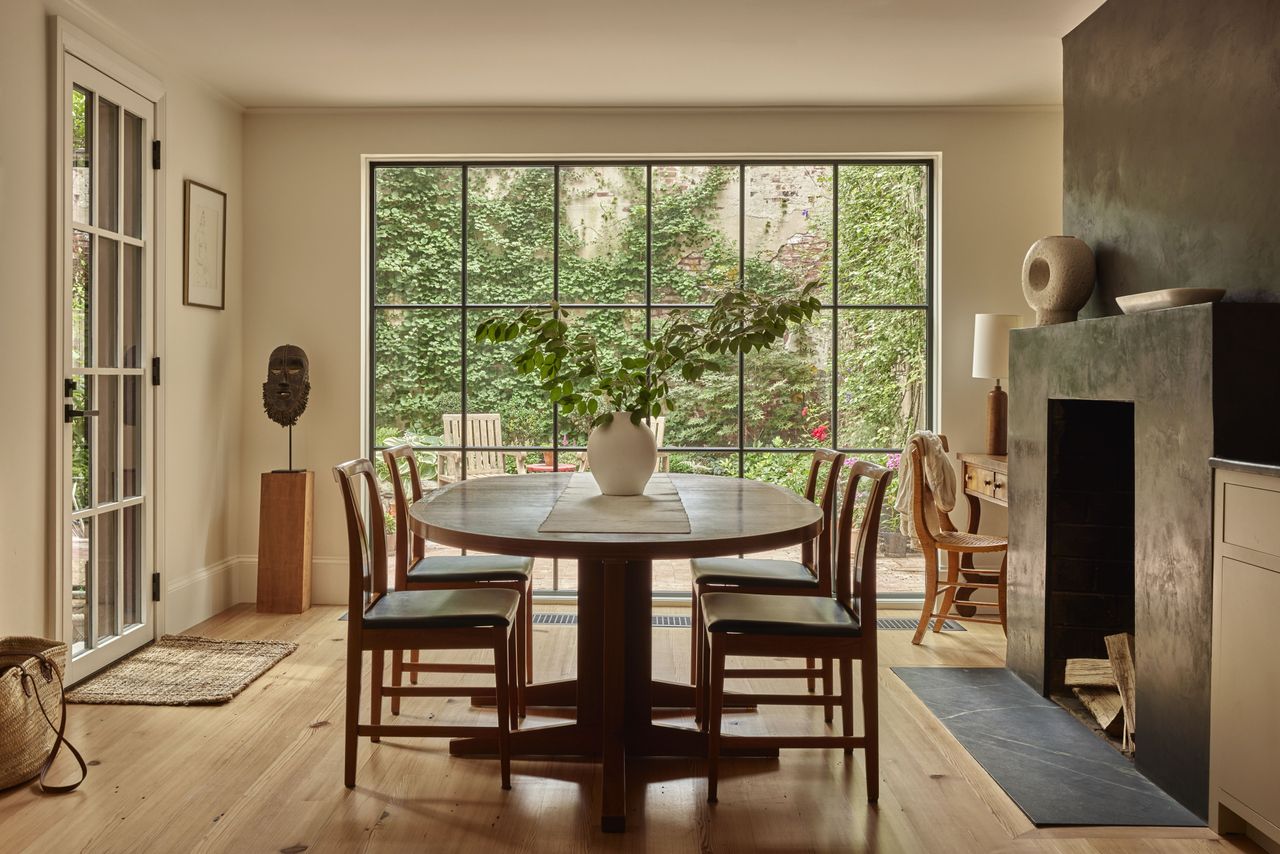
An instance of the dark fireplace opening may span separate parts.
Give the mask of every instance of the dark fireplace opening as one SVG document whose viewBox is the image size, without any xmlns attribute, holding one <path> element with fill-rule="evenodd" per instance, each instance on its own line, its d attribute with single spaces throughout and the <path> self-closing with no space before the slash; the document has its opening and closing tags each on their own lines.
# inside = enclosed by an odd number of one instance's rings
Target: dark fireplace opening
<svg viewBox="0 0 1280 854">
<path fill-rule="evenodd" d="M 1048 409 L 1047 488 L 1047 602 L 1045 650 L 1048 694 L 1063 694 L 1066 659 L 1108 659 L 1106 636 L 1135 632 L 1135 451 L 1134 406 L 1131 402 L 1065 399 L 1050 399 Z"/>
</svg>

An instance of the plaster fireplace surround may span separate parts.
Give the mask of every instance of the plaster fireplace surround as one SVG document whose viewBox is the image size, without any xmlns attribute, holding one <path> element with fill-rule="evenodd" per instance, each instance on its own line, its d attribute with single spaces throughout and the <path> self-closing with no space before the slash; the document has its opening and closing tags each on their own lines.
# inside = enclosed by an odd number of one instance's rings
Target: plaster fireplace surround
<svg viewBox="0 0 1280 854">
<path fill-rule="evenodd" d="M 1131 630 L 1135 636 L 1137 699 L 1135 763 L 1144 774 L 1198 816 L 1207 816 L 1208 796 L 1213 517 L 1212 456 L 1280 463 L 1280 305 L 1223 303 L 1015 330 L 1011 336 L 1009 439 L 1010 490 L 1007 666 L 1043 695 L 1060 686 L 1065 657 L 1107 657 L 1100 640 L 1107 634 Z"/>
</svg>

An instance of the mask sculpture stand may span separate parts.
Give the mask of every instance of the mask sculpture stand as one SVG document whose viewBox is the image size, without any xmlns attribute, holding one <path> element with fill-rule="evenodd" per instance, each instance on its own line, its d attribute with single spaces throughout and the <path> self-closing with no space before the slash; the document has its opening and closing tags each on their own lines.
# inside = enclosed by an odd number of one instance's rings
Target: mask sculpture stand
<svg viewBox="0 0 1280 854">
<path fill-rule="evenodd" d="M 257 595 L 258 612 L 299 613 L 310 608 L 311 581 L 314 472 L 293 467 L 293 427 L 306 409 L 310 389 L 308 360 L 304 350 L 294 345 L 284 345 L 271 352 L 266 381 L 262 386 L 264 411 L 270 419 L 288 430 L 288 467 L 261 474 Z"/>
</svg>

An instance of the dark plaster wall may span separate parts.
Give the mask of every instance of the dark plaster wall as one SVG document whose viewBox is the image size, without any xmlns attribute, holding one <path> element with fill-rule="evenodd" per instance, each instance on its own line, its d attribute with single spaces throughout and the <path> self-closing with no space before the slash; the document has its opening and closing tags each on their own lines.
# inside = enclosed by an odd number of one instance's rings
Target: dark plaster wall
<svg viewBox="0 0 1280 854">
<path fill-rule="evenodd" d="M 1268 0 L 1110 0 L 1064 38 L 1064 233 L 1077 235 L 1094 247 L 1098 260 L 1098 287 L 1084 316 L 1116 314 L 1115 296 L 1164 288 L 1190 286 L 1227 288 L 1229 301 L 1280 301 L 1280 40 L 1280 1 Z"/>
<path fill-rule="evenodd" d="M 1207 813 L 1212 570 L 1212 476 L 1208 458 L 1214 455 L 1280 463 L 1273 427 L 1280 413 L 1280 307 L 1221 304 L 1195 306 L 1126 317 L 1110 317 L 1015 331 L 1011 334 L 1009 435 L 1010 485 L 1007 666 L 1042 692 L 1046 683 L 1047 470 L 1050 399 L 1133 401 L 1134 405 L 1134 517 L 1135 625 L 1139 708 L 1137 764 L 1154 782 L 1202 817 Z M 1103 468 L 1117 459 L 1102 442 L 1096 449 L 1094 465 Z"/>
</svg>

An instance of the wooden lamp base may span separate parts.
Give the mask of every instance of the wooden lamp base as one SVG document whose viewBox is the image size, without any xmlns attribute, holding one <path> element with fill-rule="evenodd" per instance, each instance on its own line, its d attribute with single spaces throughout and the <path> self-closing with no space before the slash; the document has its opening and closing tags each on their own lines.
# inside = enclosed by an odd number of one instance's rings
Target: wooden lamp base
<svg viewBox="0 0 1280 854">
<path fill-rule="evenodd" d="M 989 392 L 987 402 L 987 454 L 995 456 L 1007 456 L 1007 424 L 1008 402 L 1007 394 L 1001 387 L 997 378 L 995 387 Z"/>
</svg>

